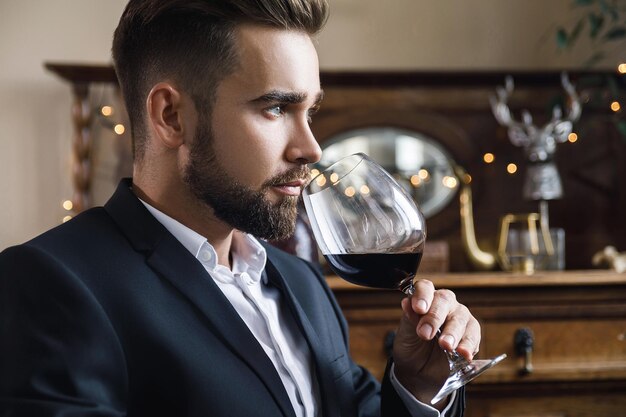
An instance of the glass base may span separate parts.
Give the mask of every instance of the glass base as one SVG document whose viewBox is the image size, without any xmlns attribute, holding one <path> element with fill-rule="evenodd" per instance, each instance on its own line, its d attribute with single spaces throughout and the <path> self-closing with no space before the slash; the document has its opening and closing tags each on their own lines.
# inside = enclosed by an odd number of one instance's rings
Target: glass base
<svg viewBox="0 0 626 417">
<path fill-rule="evenodd" d="M 440 390 L 431 401 L 431 404 L 435 404 L 445 398 L 459 388 L 465 385 L 472 380 L 507 357 L 505 353 L 493 359 L 483 360 L 474 360 L 466 364 L 466 366 L 456 370 L 453 369 L 450 375 Z"/>
</svg>

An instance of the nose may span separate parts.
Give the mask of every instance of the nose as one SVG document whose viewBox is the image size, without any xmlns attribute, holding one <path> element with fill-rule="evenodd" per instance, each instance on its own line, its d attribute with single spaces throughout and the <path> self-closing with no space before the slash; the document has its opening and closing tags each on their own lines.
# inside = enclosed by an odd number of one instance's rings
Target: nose
<svg viewBox="0 0 626 417">
<path fill-rule="evenodd" d="M 286 152 L 286 156 L 289 161 L 301 164 L 308 164 L 318 162 L 321 157 L 322 151 L 315 137 L 312 132 L 308 121 L 304 120 L 303 122 L 299 122 L 297 127 L 293 131 L 289 146 Z"/>
</svg>

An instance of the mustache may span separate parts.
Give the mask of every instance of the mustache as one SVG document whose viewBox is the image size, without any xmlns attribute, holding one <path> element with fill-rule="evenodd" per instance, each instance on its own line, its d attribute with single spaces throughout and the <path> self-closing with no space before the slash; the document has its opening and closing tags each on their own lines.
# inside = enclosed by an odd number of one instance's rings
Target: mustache
<svg viewBox="0 0 626 417">
<path fill-rule="evenodd" d="M 310 169 L 307 165 L 303 165 L 303 166 L 291 169 L 275 176 L 271 178 L 264 183 L 264 187 L 270 187 L 295 181 L 300 180 L 304 180 L 306 184 L 310 178 Z"/>
</svg>

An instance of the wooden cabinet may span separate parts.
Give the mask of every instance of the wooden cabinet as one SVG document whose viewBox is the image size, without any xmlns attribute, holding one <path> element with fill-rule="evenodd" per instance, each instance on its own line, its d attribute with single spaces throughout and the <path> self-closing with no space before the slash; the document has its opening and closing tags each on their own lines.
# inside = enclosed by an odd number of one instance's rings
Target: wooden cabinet
<svg viewBox="0 0 626 417">
<path fill-rule="evenodd" d="M 605 271 L 541 272 L 531 276 L 502 273 L 423 275 L 440 288 L 450 288 L 461 302 L 468 306 L 481 323 L 482 329 L 481 357 L 493 357 L 507 352 L 508 358 L 468 385 L 466 415 L 470 417 L 541 417 L 626 416 L 626 275 Z M 372 371 L 378 378 L 382 377 L 386 360 L 385 342 L 400 318 L 400 293 L 366 289 L 351 285 L 334 277 L 328 277 L 329 282 L 351 326 L 351 350 L 355 360 Z M 515 336 L 520 328 L 532 335 L 533 346 L 530 360 L 531 372 L 524 372 L 524 356 L 516 353 Z"/>
</svg>

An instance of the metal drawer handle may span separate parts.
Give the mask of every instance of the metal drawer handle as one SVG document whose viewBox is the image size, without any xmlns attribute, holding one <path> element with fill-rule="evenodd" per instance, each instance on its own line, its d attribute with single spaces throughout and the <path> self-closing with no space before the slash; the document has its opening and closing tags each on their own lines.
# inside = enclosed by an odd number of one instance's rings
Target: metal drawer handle
<svg viewBox="0 0 626 417">
<path fill-rule="evenodd" d="M 532 330 L 528 328 L 521 328 L 516 331 L 514 337 L 514 345 L 516 354 L 520 357 L 522 357 L 522 365 L 519 370 L 519 375 L 527 375 L 533 372 L 532 356 L 534 344 L 534 336 Z"/>
</svg>

